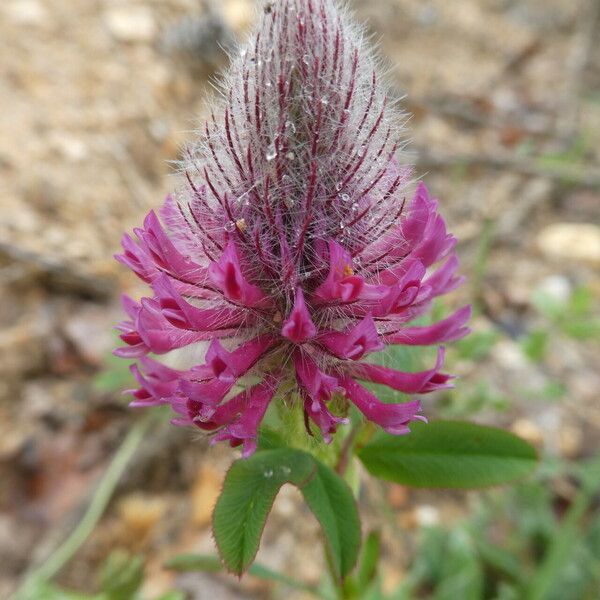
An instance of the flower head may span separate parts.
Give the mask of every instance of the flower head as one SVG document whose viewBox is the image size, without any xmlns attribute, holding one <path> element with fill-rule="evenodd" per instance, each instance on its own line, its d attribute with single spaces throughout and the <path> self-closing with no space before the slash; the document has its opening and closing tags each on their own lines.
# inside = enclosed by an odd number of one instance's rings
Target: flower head
<svg viewBox="0 0 600 600">
<path fill-rule="evenodd" d="M 459 285 L 454 241 L 422 182 L 410 202 L 404 202 L 412 171 L 400 163 L 401 119 L 386 101 L 387 88 L 379 81 L 375 61 L 358 30 L 331 0 L 276 0 L 264 10 L 257 31 L 234 60 L 224 82 L 224 94 L 182 164 L 182 186 L 164 203 L 159 216 L 150 211 L 142 228 L 123 238 L 124 253 L 117 258 L 151 286 L 153 294 L 137 303 L 125 298 L 128 319 L 119 326 L 125 346 L 115 351 L 119 356 L 142 357 L 134 372 L 141 387 L 134 392 L 134 405 L 170 404 L 178 414 L 177 424 L 192 424 L 233 445 L 242 445 L 245 456 L 255 451 L 258 427 L 271 401 L 284 388 L 303 408 L 309 434 L 315 425 L 327 442 L 345 418 L 332 408 L 353 404 L 370 420 L 392 434 L 406 433 L 410 422 L 419 418 L 419 401 L 386 405 L 359 382 L 374 382 L 414 395 L 447 386 L 450 377 L 442 372 L 443 350 L 432 370 L 409 374 L 366 362 L 365 357 L 391 344 L 437 345 L 466 335 L 467 307 L 430 326 L 412 326 L 409 322 L 427 312 L 432 300 Z M 149 352 L 160 355 L 189 345 L 209 342 L 204 363 L 181 372 L 146 357 Z"/>
</svg>

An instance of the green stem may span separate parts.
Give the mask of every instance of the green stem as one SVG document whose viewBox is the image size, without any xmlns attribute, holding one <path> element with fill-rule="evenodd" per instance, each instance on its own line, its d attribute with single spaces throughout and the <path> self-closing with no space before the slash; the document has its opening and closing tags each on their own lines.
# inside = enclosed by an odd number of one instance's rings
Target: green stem
<svg viewBox="0 0 600 600">
<path fill-rule="evenodd" d="M 91 533 L 101 518 L 113 494 L 124 471 L 139 445 L 153 420 L 154 415 L 149 413 L 132 427 L 115 454 L 101 480 L 85 513 L 79 523 L 63 543 L 50 555 L 46 561 L 26 574 L 20 586 L 13 596 L 13 600 L 26 600 L 31 597 L 31 590 L 40 584 L 48 581 L 58 573 L 73 556 Z"/>
<path fill-rule="evenodd" d="M 348 467 L 354 444 L 362 424 L 363 423 L 355 423 L 346 437 L 342 446 L 335 469 L 337 473 L 343 477 Z"/>
</svg>

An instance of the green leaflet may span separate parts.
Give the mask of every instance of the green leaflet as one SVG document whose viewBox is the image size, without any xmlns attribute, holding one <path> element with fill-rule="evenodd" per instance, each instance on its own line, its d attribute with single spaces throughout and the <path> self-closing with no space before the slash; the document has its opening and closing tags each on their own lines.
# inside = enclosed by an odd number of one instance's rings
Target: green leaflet
<svg viewBox="0 0 600 600">
<path fill-rule="evenodd" d="M 504 430 L 458 421 L 435 421 L 428 424 L 420 423 L 411 424 L 411 433 L 405 436 L 397 436 L 381 433 L 358 451 L 358 456 L 370 473 L 380 478 L 413 487 L 450 488 L 471 488 L 502 484 L 515 480 L 531 472 L 537 463 L 536 451 L 523 440 Z"/>
<path fill-rule="evenodd" d="M 286 448 L 260 451 L 248 459 L 236 461 L 229 470 L 213 514 L 213 530 L 220 556 L 228 569 L 239 576 L 246 571 L 256 555 L 266 519 L 278 492 L 283 484 L 291 483 L 299 488 L 311 510 L 323 529 L 333 567 L 338 577 L 342 578 L 354 567 L 360 543 L 360 524 L 357 510 L 350 488 L 336 473 L 303 451 Z"/>
</svg>

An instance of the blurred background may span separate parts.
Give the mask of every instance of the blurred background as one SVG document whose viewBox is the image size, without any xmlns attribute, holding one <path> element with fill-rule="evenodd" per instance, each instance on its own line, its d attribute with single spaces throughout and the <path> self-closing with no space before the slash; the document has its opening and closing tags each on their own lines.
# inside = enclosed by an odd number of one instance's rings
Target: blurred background
<svg viewBox="0 0 600 600">
<path fill-rule="evenodd" d="M 223 50 L 245 35 L 254 18 L 253 0 L 2 0 L 0 7 L 0 405 L 0 598 L 9 598 L 24 575 L 41 568 L 55 583 L 41 587 L 30 600 L 82 598 L 102 591 L 109 600 L 127 600 L 136 596 L 192 599 L 305 598 L 282 585 L 246 577 L 240 582 L 220 574 L 178 573 L 163 566 L 171 555 L 191 551 L 213 552 L 209 523 L 211 510 L 232 453 L 162 419 L 143 432 L 120 391 L 132 385 L 126 363 L 109 356 L 118 339 L 110 328 L 120 319 L 119 293 L 141 294 L 135 279 L 113 260 L 122 233 L 137 225 L 174 184 L 172 162 L 200 122 L 215 71 L 227 63 Z M 467 418 L 508 428 L 535 444 L 543 458 L 537 475 L 513 488 L 473 492 L 427 492 L 380 484 L 364 475 L 360 502 L 366 529 L 380 529 L 383 549 L 382 588 L 389 598 L 482 599 L 519 600 L 519 581 L 538 578 L 543 600 L 600 599 L 600 476 L 587 466 L 598 450 L 600 429 L 600 7 L 599 0 L 353 0 L 351 4 L 380 45 L 404 108 L 413 114 L 408 126 L 417 173 L 424 175 L 459 241 L 459 252 L 468 282 L 450 301 L 474 303 L 473 334 L 451 348 L 447 370 L 461 375 L 456 389 L 425 398 L 425 412 L 431 417 Z M 282 489 L 268 524 L 258 560 L 314 584 L 322 568 L 317 525 L 294 489 Z M 114 475 L 130 459 L 122 478 Z M 76 526 L 78 535 L 61 545 Z"/>
</svg>

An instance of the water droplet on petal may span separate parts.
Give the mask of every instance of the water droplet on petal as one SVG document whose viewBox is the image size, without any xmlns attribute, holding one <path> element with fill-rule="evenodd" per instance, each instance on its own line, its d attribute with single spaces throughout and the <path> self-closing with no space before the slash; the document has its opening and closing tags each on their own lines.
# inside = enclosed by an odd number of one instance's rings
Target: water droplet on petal
<svg viewBox="0 0 600 600">
<path fill-rule="evenodd" d="M 228 221 L 224 226 L 225 231 L 230 233 L 234 231 L 236 228 L 236 223 L 232 221 Z"/>
<path fill-rule="evenodd" d="M 342 182 L 337 182 L 335 188 L 336 186 L 336 190 L 339 191 L 342 189 Z"/>
<path fill-rule="evenodd" d="M 302 58 L 303 63 L 307 65 L 309 65 L 310 57 L 308 54 L 304 54 Z"/>
<path fill-rule="evenodd" d="M 273 470 L 271 469 L 266 469 L 263 474 L 265 478 L 272 478 L 273 476 Z"/>
<path fill-rule="evenodd" d="M 353 212 L 357 212 L 359 208 L 359 204 L 356 202 L 354 202 L 351 207 L 351 208 Z"/>
<path fill-rule="evenodd" d="M 350 198 L 349 194 L 345 193 L 341 193 L 339 196 L 343 203 L 344 202 L 348 202 L 350 199 Z"/>
<path fill-rule="evenodd" d="M 271 161 L 275 159 L 277 156 L 277 151 L 276 147 L 274 143 L 270 143 L 267 149 L 265 157 L 267 161 Z"/>
<path fill-rule="evenodd" d="M 295 159 L 295 155 L 294 152 L 289 152 L 286 154 L 286 158 L 291 161 Z"/>
<path fill-rule="evenodd" d="M 329 103 L 329 101 L 327 97 L 325 96 L 321 98 L 321 104 L 326 105 L 330 104 Z"/>
<path fill-rule="evenodd" d="M 291 121 L 287 120 L 285 124 L 285 129 L 292 134 L 296 133 L 296 128 L 295 124 Z"/>
</svg>

